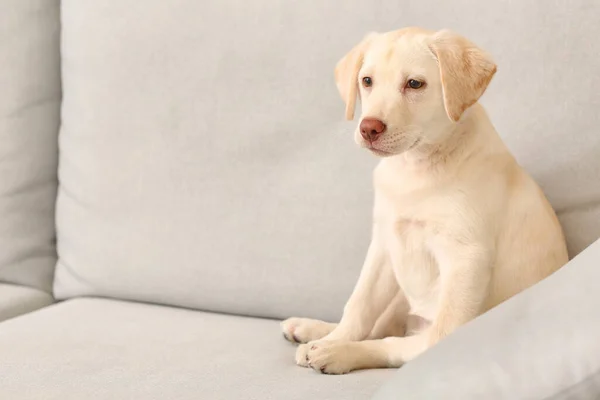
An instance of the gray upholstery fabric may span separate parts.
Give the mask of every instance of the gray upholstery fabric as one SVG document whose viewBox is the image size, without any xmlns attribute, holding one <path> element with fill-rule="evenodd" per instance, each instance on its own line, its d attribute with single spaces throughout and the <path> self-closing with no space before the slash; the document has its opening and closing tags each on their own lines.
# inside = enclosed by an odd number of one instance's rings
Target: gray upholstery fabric
<svg viewBox="0 0 600 400">
<path fill-rule="evenodd" d="M 294 347 L 281 336 L 277 321 L 220 315 L 156 306 L 95 299 L 76 299 L 0 324 L 0 378 L 0 398 L 19 400 L 143 399 L 212 400 L 303 400 L 307 399 L 338 400 L 368 399 L 385 380 L 393 376 L 393 370 L 368 371 L 346 376 L 327 376 L 296 366 L 293 361 Z"/>
<path fill-rule="evenodd" d="M 376 159 L 354 147 L 351 132 L 355 124 L 343 122 L 343 108 L 331 76 L 336 61 L 370 30 L 384 31 L 410 25 L 458 30 L 494 55 L 500 69 L 483 100 L 499 131 L 522 164 L 537 178 L 561 215 L 573 255 L 600 236 L 599 208 L 600 94 L 600 43 L 597 39 L 600 4 L 594 0 L 472 2 L 468 1 L 400 0 L 329 2 L 325 1 L 279 2 L 260 0 L 92 1 L 66 0 L 62 2 L 64 99 L 58 208 L 59 261 L 54 292 L 62 299 L 80 295 L 98 295 L 253 315 L 278 317 L 307 315 L 336 320 L 357 277 L 368 244 L 371 207 L 371 169 Z"/>
<path fill-rule="evenodd" d="M 56 172 L 58 155 L 57 146 L 60 112 L 59 18 L 59 0 L 5 0 L 0 2 L 0 282 L 20 284 L 50 291 L 56 258 L 55 246 L 54 209 L 57 186 Z"/>
<path fill-rule="evenodd" d="M 427 400 L 431 399 L 458 400 L 587 400 L 600 398 L 600 320 L 596 317 L 600 303 L 598 284 L 600 277 L 600 239 L 552 276 L 466 325 L 424 354 L 401 368 L 396 375 L 376 396 L 375 400 Z"/>
<path fill-rule="evenodd" d="M 41 308 L 53 303 L 53 299 L 51 295 L 40 290 L 17 285 L 7 284 L 0 283 L 0 322 Z"/>
</svg>

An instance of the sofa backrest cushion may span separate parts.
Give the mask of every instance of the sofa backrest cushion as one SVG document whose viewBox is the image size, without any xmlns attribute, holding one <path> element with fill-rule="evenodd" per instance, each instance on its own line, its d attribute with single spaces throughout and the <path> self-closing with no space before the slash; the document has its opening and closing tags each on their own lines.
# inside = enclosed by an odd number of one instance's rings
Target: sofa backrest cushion
<svg viewBox="0 0 600 400">
<path fill-rule="evenodd" d="M 62 2 L 63 121 L 61 133 L 60 184 L 57 215 L 59 255 L 54 293 L 60 298 L 94 295 L 163 303 L 216 311 L 271 317 L 304 315 L 336 320 L 357 278 L 369 242 L 372 193 L 370 178 L 375 158 L 353 145 L 354 123 L 344 122 L 344 107 L 333 82 L 333 65 L 370 30 L 385 31 L 411 25 L 455 29 L 494 54 L 500 69 L 484 99 L 496 127 L 524 166 L 537 178 L 562 215 L 573 255 L 599 236 L 600 222 L 589 222 L 600 210 L 598 113 L 600 84 L 596 17 L 600 7 L 592 0 L 553 2 L 552 8 L 541 2 L 408 1 L 402 0 L 329 2 L 318 0 L 275 2 L 264 0 L 90 1 L 66 0 Z"/>
<path fill-rule="evenodd" d="M 0 2 L 0 282 L 24 285 L 50 292 L 56 262 L 54 213 L 58 182 L 56 176 L 58 156 L 57 141 L 60 117 L 60 64 L 59 47 L 60 25 L 58 0 L 7 0 Z"/>
</svg>

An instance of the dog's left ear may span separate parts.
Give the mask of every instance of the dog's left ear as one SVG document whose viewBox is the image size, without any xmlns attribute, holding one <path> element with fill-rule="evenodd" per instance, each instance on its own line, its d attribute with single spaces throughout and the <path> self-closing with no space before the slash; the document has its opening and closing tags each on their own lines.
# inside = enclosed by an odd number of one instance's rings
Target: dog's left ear
<svg viewBox="0 0 600 400">
<path fill-rule="evenodd" d="M 447 30 L 437 31 L 429 46 L 439 63 L 445 108 L 449 118 L 454 122 L 458 121 L 466 109 L 475 103 L 483 94 L 497 69 L 496 65 L 487 54 L 465 38 Z"/>
<path fill-rule="evenodd" d="M 377 34 L 375 33 L 370 33 L 358 44 L 340 60 L 336 65 L 334 73 L 336 84 L 340 94 L 346 105 L 345 112 L 346 119 L 351 120 L 354 118 L 354 113 L 358 91 L 358 74 L 362 65 L 365 53 L 369 47 L 372 40 Z"/>
</svg>

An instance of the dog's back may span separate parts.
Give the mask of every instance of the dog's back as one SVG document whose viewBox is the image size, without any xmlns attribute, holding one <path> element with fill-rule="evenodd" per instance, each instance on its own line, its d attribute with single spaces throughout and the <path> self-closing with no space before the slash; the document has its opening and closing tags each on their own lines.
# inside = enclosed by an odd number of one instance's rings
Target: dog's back
<svg viewBox="0 0 600 400">
<path fill-rule="evenodd" d="M 559 222 L 554 211 L 536 182 L 515 162 L 512 171 L 509 172 L 506 190 L 507 202 L 504 215 L 498 215 L 497 257 L 492 274 L 492 283 L 486 309 L 493 307 L 503 301 L 538 282 L 551 274 L 568 262 L 568 255 L 564 236 Z"/>
</svg>

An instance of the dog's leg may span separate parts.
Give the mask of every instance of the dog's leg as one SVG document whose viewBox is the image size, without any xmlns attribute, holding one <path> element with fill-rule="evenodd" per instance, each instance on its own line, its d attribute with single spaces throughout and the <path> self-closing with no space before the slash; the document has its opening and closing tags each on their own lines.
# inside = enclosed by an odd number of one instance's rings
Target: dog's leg
<svg viewBox="0 0 600 400">
<path fill-rule="evenodd" d="M 368 340 L 377 339 L 381 339 L 392 336 L 401 337 L 406 334 L 408 317 L 410 308 L 407 300 L 403 292 L 399 289 L 392 301 L 377 320 L 373 328 L 367 337 Z"/>
<path fill-rule="evenodd" d="M 400 290 L 388 258 L 377 236 L 375 234 L 370 246 L 360 275 L 352 294 L 345 306 L 341 321 L 332 332 L 322 339 L 327 340 L 348 340 L 353 341 L 364 340 L 373 329 L 377 321 L 388 307 Z"/>
<path fill-rule="evenodd" d="M 314 319 L 302 318 L 289 318 L 282 322 L 281 326 L 285 339 L 293 343 L 297 343 L 301 344 L 320 339 L 324 337 L 334 330 L 337 324 Z"/>
<path fill-rule="evenodd" d="M 412 336 L 402 337 L 389 337 L 384 339 L 355 342 L 345 341 L 318 341 L 311 343 L 307 351 L 308 365 L 316 371 L 327 374 L 343 374 L 355 370 L 361 369 L 398 367 L 417 356 L 426 349 L 428 337 L 426 331 Z"/>
<path fill-rule="evenodd" d="M 405 297 L 402 293 L 398 293 L 383 313 L 377 320 L 367 339 L 380 339 L 391 336 L 404 336 L 406 329 L 406 323 L 409 307 Z M 326 322 L 319 320 L 304 318 L 289 318 L 281 323 L 283 335 L 289 342 L 302 344 L 321 339 L 333 331 L 338 324 Z"/>
<path fill-rule="evenodd" d="M 353 370 L 371 368 L 398 367 L 416 357 L 463 324 L 476 317 L 481 312 L 488 293 L 491 273 L 489 252 L 478 246 L 453 245 L 438 247 L 436 253 L 440 271 L 441 287 L 438 310 L 431 326 L 416 335 L 404 337 L 391 337 L 380 340 L 369 340 L 360 342 L 323 340 L 310 343 L 306 353 L 307 364 L 314 369 L 323 373 L 336 374 L 346 373 Z"/>
<path fill-rule="evenodd" d="M 341 321 L 330 333 L 321 340 L 334 341 L 338 340 L 351 341 L 363 340 L 369 336 L 378 320 L 399 292 L 399 288 L 394 274 L 388 259 L 375 233 L 374 234 L 364 265 L 357 283 L 353 292 L 345 307 Z M 307 353 L 310 343 L 299 346 L 296 353 L 296 362 L 302 366 L 307 366 Z"/>
<path fill-rule="evenodd" d="M 490 285 L 492 274 L 492 247 L 479 243 L 466 244 L 444 238 L 437 238 L 433 243 L 433 251 L 440 270 L 440 294 L 437 312 L 428 335 L 427 347 L 430 347 L 462 325 L 475 318 L 484 311 L 485 303 L 489 295 Z"/>
</svg>

